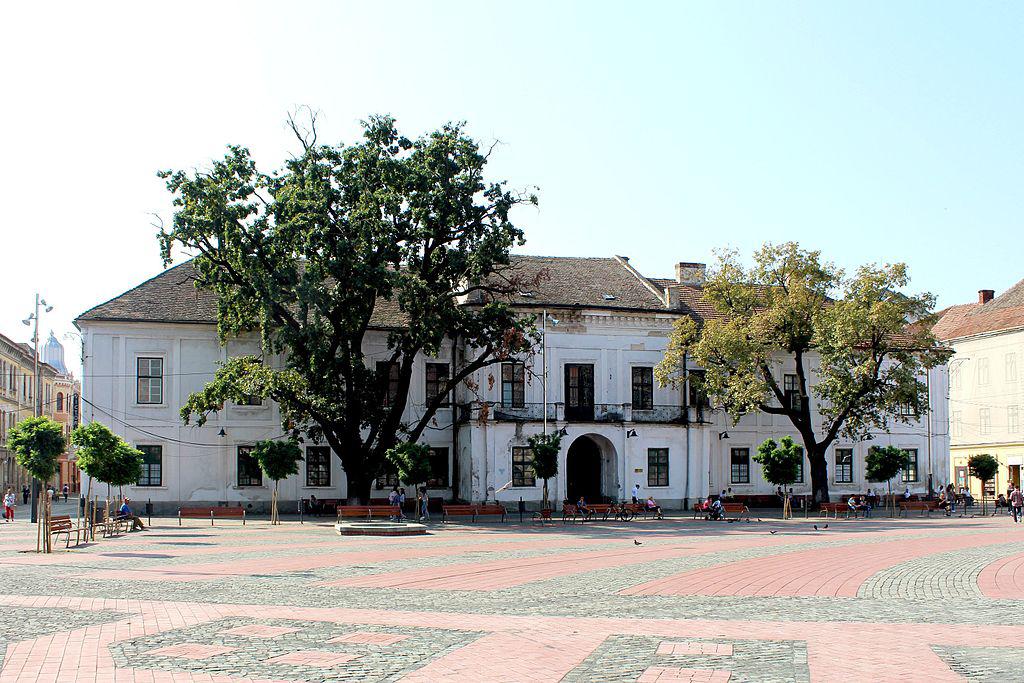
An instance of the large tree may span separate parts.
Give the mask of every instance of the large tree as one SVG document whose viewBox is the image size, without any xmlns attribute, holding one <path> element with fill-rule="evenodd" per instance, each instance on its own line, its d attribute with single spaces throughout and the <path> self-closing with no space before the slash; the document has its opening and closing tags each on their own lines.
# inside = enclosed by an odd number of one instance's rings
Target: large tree
<svg viewBox="0 0 1024 683">
<path fill-rule="evenodd" d="M 704 296 L 716 311 L 699 324 L 689 317 L 679 320 L 657 375 L 663 383 L 696 382 L 737 422 L 744 414 L 758 411 L 786 417 L 800 435 L 808 456 L 814 502 L 828 501 L 827 449 L 840 436 L 852 440 L 868 440 L 873 430 L 886 429 L 894 422 L 912 423 L 930 409 L 924 372 L 950 357 L 931 333 L 933 295 L 904 293 L 909 281 L 905 264 L 861 266 L 849 277 L 815 251 L 803 250 L 795 242 L 777 245 L 767 244 L 755 253 L 752 266 L 745 267 L 736 251 L 721 252 L 718 265 L 704 286 Z M 688 357 L 706 371 L 703 380 L 685 371 Z M 783 375 L 793 374 L 796 380 L 787 387 Z"/>
<path fill-rule="evenodd" d="M 342 460 L 351 497 L 367 499 L 372 480 L 384 470 L 386 451 L 402 441 L 416 442 L 458 385 L 478 370 L 531 348 L 536 341 L 531 319 L 516 315 L 505 296 L 518 288 L 509 272 L 510 248 L 523 243 L 522 231 L 510 221 L 510 211 L 521 202 L 535 203 L 535 196 L 510 191 L 504 182 L 487 182 L 483 176 L 489 155 L 455 123 L 413 141 L 401 135 L 390 117 L 375 117 L 364 123 L 363 140 L 350 146 L 318 143 L 314 124 L 307 129 L 292 123 L 302 151 L 274 174 L 260 173 L 246 148 L 230 147 L 227 155 L 203 172 L 163 171 L 176 208 L 171 226 L 159 233 L 166 264 L 177 249 L 194 256 L 199 285 L 218 294 L 218 329 L 221 340 L 255 330 L 262 336 L 264 355 L 233 358 L 219 369 L 214 380 L 182 407 L 183 420 L 197 414 L 200 423 L 225 403 L 254 395 L 278 402 L 287 432 L 326 440 Z M 452 353 L 452 369 L 408 424 L 403 421 L 416 356 L 436 356 L 454 341 L 468 353 Z M 385 327 L 387 353 L 366 354 L 369 333 Z"/>
</svg>

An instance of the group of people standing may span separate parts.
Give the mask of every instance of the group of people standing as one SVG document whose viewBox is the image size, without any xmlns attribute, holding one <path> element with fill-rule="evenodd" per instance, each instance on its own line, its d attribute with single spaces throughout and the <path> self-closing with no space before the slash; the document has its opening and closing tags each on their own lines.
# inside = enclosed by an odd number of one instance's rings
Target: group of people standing
<svg viewBox="0 0 1024 683">
<path fill-rule="evenodd" d="M 406 493 L 404 488 L 395 487 L 389 494 L 388 499 L 388 504 L 392 506 L 397 506 L 399 513 L 398 519 L 405 519 L 404 512 L 407 500 Z M 420 521 L 430 521 L 430 516 L 428 506 L 428 497 L 426 488 L 422 488 L 417 490 L 416 506 L 415 513 Z"/>
</svg>

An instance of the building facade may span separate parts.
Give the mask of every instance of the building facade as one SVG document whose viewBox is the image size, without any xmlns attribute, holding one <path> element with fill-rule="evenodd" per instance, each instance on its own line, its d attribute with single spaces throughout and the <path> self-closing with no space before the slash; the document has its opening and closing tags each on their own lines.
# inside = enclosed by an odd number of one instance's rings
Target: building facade
<svg viewBox="0 0 1024 683">
<path fill-rule="evenodd" d="M 956 352 L 949 362 L 949 388 L 950 475 L 957 486 L 968 486 L 976 496 L 982 494 L 981 483 L 968 475 L 968 461 L 974 454 L 991 454 L 1001 463 L 995 480 L 988 482 L 986 494 L 992 496 L 1005 492 L 1009 484 L 1019 487 L 1022 482 L 1021 470 L 1024 465 L 1024 436 L 1021 411 L 1024 406 L 1024 375 L 1020 365 L 1024 362 L 1024 280 L 997 297 L 992 290 L 980 290 L 977 303 L 954 306 L 943 311 L 934 333 Z"/>
<path fill-rule="evenodd" d="M 67 451 L 60 456 L 56 484 L 59 491 L 67 484 L 70 493 L 78 493 L 80 484 L 80 475 L 74 461 L 73 448 L 71 444 L 71 432 L 78 426 L 80 419 L 81 384 L 65 364 L 64 347 L 51 330 L 48 339 L 39 352 L 45 364 L 55 370 L 49 413 L 54 420 L 62 424 L 69 445 Z"/>
<path fill-rule="evenodd" d="M 0 478 L 3 484 L 3 490 L 10 486 L 20 491 L 22 487 L 30 483 L 31 478 L 25 470 L 18 465 L 14 453 L 7 445 L 7 437 L 10 429 L 20 421 L 35 414 L 37 399 L 34 378 L 35 369 L 33 348 L 27 344 L 16 342 L 4 335 L 0 335 Z M 52 418 L 56 416 L 54 400 L 57 382 L 58 370 L 42 361 L 39 365 L 41 394 L 41 414 Z"/>
<path fill-rule="evenodd" d="M 558 476 L 548 483 L 552 500 L 627 498 L 634 485 L 667 507 L 685 507 L 713 492 L 731 488 L 735 497 L 764 498 L 773 494 L 751 457 L 766 438 L 799 437 L 784 417 L 761 414 L 744 416 L 736 425 L 692 386 L 659 387 L 652 372 L 662 358 L 675 321 L 681 316 L 703 317 L 711 312 L 702 295 L 703 264 L 678 263 L 675 278 L 647 278 L 624 258 L 559 258 L 516 256 L 513 261 L 521 282 L 535 283 L 513 299 L 520 311 L 546 320 L 543 348 L 528 357 L 487 367 L 457 389 L 420 440 L 434 450 L 429 495 L 461 500 L 540 504 L 543 484 L 530 471 L 527 438 L 546 429 L 563 433 Z M 212 378 L 218 363 L 232 356 L 259 352 L 258 339 L 236 339 L 221 347 L 216 340 L 214 295 L 194 289 L 191 265 L 186 262 L 79 316 L 85 350 L 84 420 L 101 420 L 146 454 L 145 476 L 127 495 L 160 509 L 172 509 L 181 503 L 242 505 L 259 511 L 270 498 L 270 487 L 254 468 L 247 451 L 256 440 L 282 436 L 280 416 L 274 404 L 227 405 L 203 426 L 183 426 L 178 408 Z M 944 482 L 948 452 L 943 406 L 946 387 L 942 368 L 929 375 L 935 412 L 909 425 L 895 424 L 866 443 L 837 443 L 829 452 L 830 487 L 840 495 L 876 487 L 864 479 L 864 458 L 870 445 L 896 445 L 914 454 L 915 462 L 898 483 L 921 493 Z M 339 458 L 325 446 L 306 443 L 302 473 L 281 483 L 281 500 L 344 498 L 348 490 Z M 406 414 L 416 418 L 453 361 L 472 350 L 447 347 L 435 358 L 418 358 Z M 366 341 L 367 363 L 386 356 L 386 320 Z M 792 371 L 780 356 L 777 372 L 780 385 Z M 382 498 L 396 481 L 386 476 L 376 483 Z M 793 491 L 810 492 L 809 475 Z M 938 421 L 941 435 L 930 429 Z"/>
</svg>

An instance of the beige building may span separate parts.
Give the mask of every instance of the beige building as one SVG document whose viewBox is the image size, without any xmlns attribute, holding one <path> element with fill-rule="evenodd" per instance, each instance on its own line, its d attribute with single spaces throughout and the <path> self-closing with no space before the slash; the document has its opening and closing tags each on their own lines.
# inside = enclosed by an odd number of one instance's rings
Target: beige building
<svg viewBox="0 0 1024 683">
<path fill-rule="evenodd" d="M 13 452 L 7 446 L 8 433 L 15 424 L 34 414 L 37 399 L 34 384 L 34 355 L 31 345 L 16 342 L 0 333 L 0 482 L 5 490 L 8 485 L 18 490 L 31 481 L 29 475 L 17 464 Z M 59 373 L 55 367 L 40 361 L 41 389 L 40 393 L 42 414 L 58 421 L 57 400 L 58 394 L 76 390 L 64 387 L 77 387 L 77 381 L 70 375 L 70 383 L 60 384 L 58 380 Z M 67 453 L 61 456 L 62 461 L 67 461 L 68 457 Z M 53 483 L 59 483 L 56 476 Z"/>
<path fill-rule="evenodd" d="M 987 453 L 997 458 L 1001 465 L 996 479 L 988 483 L 986 494 L 992 496 L 1005 491 L 1009 484 L 1021 486 L 1024 463 L 1024 435 L 1021 412 L 1024 403 L 1024 279 L 998 297 L 990 290 L 980 290 L 978 302 L 950 307 L 943 312 L 935 329 L 936 336 L 953 348 L 955 354 L 949 363 L 949 390 L 950 474 L 957 486 L 968 486 L 976 496 L 981 492 L 981 483 L 968 477 L 968 461 L 972 455 Z"/>
</svg>

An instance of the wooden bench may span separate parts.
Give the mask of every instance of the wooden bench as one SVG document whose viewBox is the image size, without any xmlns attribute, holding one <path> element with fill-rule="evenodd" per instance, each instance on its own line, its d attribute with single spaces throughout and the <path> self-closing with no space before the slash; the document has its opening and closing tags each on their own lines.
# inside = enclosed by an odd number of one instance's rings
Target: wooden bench
<svg viewBox="0 0 1024 683">
<path fill-rule="evenodd" d="M 402 516 L 398 505 L 337 505 L 337 514 L 338 518 L 353 517 L 371 519 L 375 517 L 397 518 Z"/>
<path fill-rule="evenodd" d="M 930 512 L 939 509 L 938 502 L 922 500 L 920 501 L 903 501 L 899 502 L 899 511 L 898 516 L 903 515 L 912 510 L 920 511 L 922 517 L 927 513 L 930 518 Z"/>
<path fill-rule="evenodd" d="M 192 518 L 201 519 L 209 519 L 213 527 L 215 518 L 230 518 L 241 519 L 244 527 L 246 518 L 245 509 L 241 507 L 228 507 L 218 506 L 216 507 L 183 507 L 178 509 L 178 516 L 179 526 L 182 526 L 182 519 Z"/>
<path fill-rule="evenodd" d="M 827 518 L 830 513 L 834 516 L 832 517 L 837 519 L 840 512 L 850 512 L 847 503 L 829 502 L 824 502 L 820 504 L 819 511 L 819 515 Z"/>
<path fill-rule="evenodd" d="M 615 506 L 608 504 L 589 504 L 588 506 L 590 513 L 587 517 L 588 520 L 595 517 L 599 517 L 603 520 L 607 520 L 612 511 Z"/>
<path fill-rule="evenodd" d="M 75 526 L 70 517 L 66 515 L 61 516 L 52 516 L 48 524 L 48 534 L 58 536 L 62 534 L 66 535 L 66 548 L 70 546 L 70 534 L 76 535 L 76 546 L 80 543 L 81 534 L 86 530 L 82 527 Z"/>
<path fill-rule="evenodd" d="M 744 503 L 723 503 L 723 514 L 724 518 L 728 518 L 732 513 L 736 519 L 740 519 L 745 514 L 749 520 L 749 508 Z"/>
<path fill-rule="evenodd" d="M 477 517 L 481 515 L 500 515 L 502 523 L 506 522 L 507 510 L 503 505 L 497 504 L 446 504 L 442 506 L 442 521 L 446 522 L 448 517 L 453 516 L 471 516 L 471 521 L 475 522 Z"/>
<path fill-rule="evenodd" d="M 538 511 L 534 511 L 532 515 L 533 522 L 534 521 L 544 522 L 549 521 L 553 521 L 552 517 L 554 510 L 549 508 L 545 508 Z"/>
<path fill-rule="evenodd" d="M 575 521 L 578 519 L 582 525 L 585 516 L 577 509 L 576 505 L 568 504 L 563 504 L 562 513 L 562 519 L 563 523 L 570 521 Z"/>
</svg>

